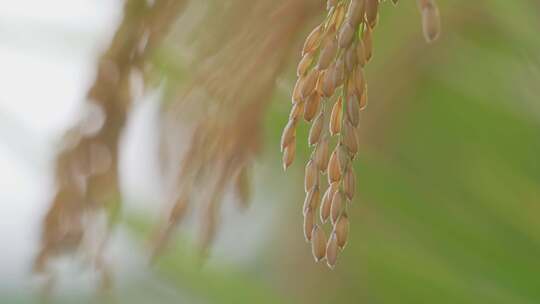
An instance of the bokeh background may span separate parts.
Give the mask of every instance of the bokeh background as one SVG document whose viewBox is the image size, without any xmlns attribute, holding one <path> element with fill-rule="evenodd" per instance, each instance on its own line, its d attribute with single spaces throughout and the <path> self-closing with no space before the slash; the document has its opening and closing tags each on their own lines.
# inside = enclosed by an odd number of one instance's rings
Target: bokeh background
<svg viewBox="0 0 540 304">
<path fill-rule="evenodd" d="M 439 1 L 443 30 L 440 39 L 430 46 L 423 41 L 416 1 L 402 0 L 397 7 L 385 2 L 374 37 L 375 57 L 366 69 L 370 88 L 370 105 L 362 114 L 361 151 L 356 166 L 359 194 L 350 210 L 351 238 L 334 271 L 314 262 L 302 235 L 303 166 L 309 155 L 309 149 L 300 145 L 297 160 L 286 174 L 281 171 L 279 144 L 281 131 L 287 120 L 298 52 L 291 55 L 289 67 L 278 79 L 264 124 L 264 145 L 253 170 L 254 198 L 248 211 L 242 212 L 225 202 L 219 234 L 208 261 L 201 267 L 189 236 L 189 227 L 182 228 L 171 249 L 150 268 L 145 250 L 150 228 L 159 212 L 157 169 L 153 143 L 159 98 L 152 93 L 136 102 L 123 141 L 121 168 L 125 207 L 107 255 L 114 270 L 114 293 L 102 299 L 95 291 L 96 274 L 71 260 L 59 265 L 60 276 L 52 303 L 382 303 L 540 303 L 540 101 L 540 1 L 467 0 Z M 95 73 L 95 62 L 106 48 L 122 16 L 122 2 L 106 0 L 0 0 L 0 303 L 38 303 L 39 278 L 32 276 L 31 265 L 38 246 L 40 223 L 50 196 L 52 163 L 61 133 L 80 117 L 77 113 Z M 175 49 L 164 49 L 155 56 L 163 76 L 180 82 L 190 77 L 175 58 Z M 309 25 L 299 31 L 297 47 L 323 13 L 322 9 Z M 303 124 L 297 137 L 306 139 L 308 128 Z"/>
</svg>

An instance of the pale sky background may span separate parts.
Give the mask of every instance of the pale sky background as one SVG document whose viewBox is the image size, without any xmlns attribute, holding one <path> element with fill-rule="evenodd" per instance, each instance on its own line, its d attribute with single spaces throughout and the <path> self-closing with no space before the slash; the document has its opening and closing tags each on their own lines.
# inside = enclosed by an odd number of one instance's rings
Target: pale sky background
<svg viewBox="0 0 540 304">
<path fill-rule="evenodd" d="M 105 49 L 121 16 L 121 2 L 110 0 L 0 0 L 0 247 L 0 291 L 5 288 L 25 289 L 31 284 L 30 275 L 31 261 L 37 249 L 40 221 L 47 208 L 52 182 L 50 177 L 56 144 L 65 129 L 76 121 L 87 90 L 93 79 L 95 63 L 101 51 Z M 246 263 L 246 258 L 254 255 L 264 243 L 263 232 L 269 229 L 274 208 L 271 203 L 262 202 L 240 217 L 234 210 L 225 210 L 227 217 L 235 219 L 222 231 L 213 255 L 235 263 Z M 138 134 L 135 139 L 128 142 L 121 167 L 128 178 L 122 182 L 126 187 L 139 189 L 133 195 L 139 199 L 157 196 L 157 183 L 148 185 L 148 179 L 137 181 L 140 172 L 158 177 L 151 162 L 135 161 L 143 155 L 152 158 L 152 147 L 142 151 L 140 142 L 152 137 L 152 113 L 156 112 L 156 103 L 143 103 L 139 102 L 134 127 L 128 132 Z M 143 270 L 144 258 L 131 251 L 128 259 L 124 259 L 121 268 L 130 273 Z M 120 240 L 119 253 L 129 251 L 129 242 Z M 234 247 L 226 244 L 231 244 L 230 240 L 234 240 Z M 266 200 L 271 200 L 273 196 L 266 196 Z M 249 225 L 250 229 L 244 229 L 245 225 Z M 129 149 L 135 146 L 139 149 Z"/>
<path fill-rule="evenodd" d="M 30 0 L 20 0 L 14 1 L 0 0 L 0 243 L 3 249 L 0 254 L 0 288 L 23 290 L 29 287 L 31 261 L 37 249 L 40 221 L 47 207 L 52 182 L 50 176 L 55 147 L 63 130 L 75 121 L 86 89 L 92 80 L 93 65 L 100 51 L 105 48 L 110 35 L 110 29 L 120 18 L 120 7 L 118 1 L 100 0 L 54 0 L 50 1 Z"/>
</svg>

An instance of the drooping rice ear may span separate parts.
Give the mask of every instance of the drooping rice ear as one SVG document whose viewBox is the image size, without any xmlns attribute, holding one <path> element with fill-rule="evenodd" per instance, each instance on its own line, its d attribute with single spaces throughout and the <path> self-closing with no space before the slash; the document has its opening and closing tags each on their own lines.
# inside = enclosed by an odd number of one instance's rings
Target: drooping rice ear
<svg viewBox="0 0 540 304">
<path fill-rule="evenodd" d="M 307 143 L 315 148 L 305 170 L 304 188 L 307 194 L 303 205 L 304 221 L 304 233 L 307 239 L 311 241 L 313 255 L 316 261 L 326 258 L 328 266 L 332 268 L 336 265 L 339 252 L 346 245 L 349 228 L 349 221 L 346 211 L 356 192 L 356 178 L 352 164 L 359 149 L 358 136 L 360 121 L 360 113 L 368 104 L 368 89 L 363 68 L 373 57 L 373 30 L 378 21 L 380 0 L 327 0 L 328 15 L 324 22 L 309 34 L 304 45 L 303 56 L 297 68 L 298 81 L 293 92 L 293 108 L 289 116 L 291 120 L 298 120 L 302 113 L 307 121 L 312 122 Z M 438 11 L 433 0 L 418 0 L 421 8 L 425 36 L 429 42 L 437 38 L 439 30 Z M 284 151 L 284 167 L 290 165 L 294 157 L 296 137 L 284 134 L 281 147 Z M 327 240 L 323 228 L 315 224 L 315 208 L 319 210 L 320 220 L 324 225 L 330 219 L 333 231 Z M 322 189 L 320 173 L 327 173 L 329 186 L 319 201 Z M 336 144 L 331 152 L 330 136 L 335 136 Z M 327 101 L 336 101 L 331 105 L 326 106 Z M 395 5 L 399 0 L 391 0 Z M 324 113 L 327 107 L 329 114 Z"/>
</svg>

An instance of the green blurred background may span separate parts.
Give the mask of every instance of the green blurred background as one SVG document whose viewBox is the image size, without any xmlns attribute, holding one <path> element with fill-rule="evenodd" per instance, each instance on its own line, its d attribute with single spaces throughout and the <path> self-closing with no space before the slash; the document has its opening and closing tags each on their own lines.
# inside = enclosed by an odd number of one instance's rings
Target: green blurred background
<svg viewBox="0 0 540 304">
<path fill-rule="evenodd" d="M 540 303 L 540 160 L 540 35 L 540 2 L 536 0 L 511 1 L 495 0 L 471 1 L 467 0 L 439 1 L 442 20 L 442 34 L 436 43 L 429 45 L 424 42 L 415 1 L 402 0 L 396 8 L 385 2 L 374 37 L 375 56 L 367 68 L 370 95 L 368 108 L 362 114 L 361 151 L 356 165 L 358 197 L 350 210 L 351 228 L 350 242 L 333 271 L 312 261 L 309 245 L 304 242 L 302 233 L 303 167 L 309 155 L 308 146 L 300 144 L 296 162 L 286 174 L 281 171 L 279 144 L 281 131 L 288 117 L 290 89 L 295 81 L 295 57 L 277 89 L 271 109 L 266 118 L 264 151 L 256 163 L 253 210 L 239 218 L 267 212 L 272 213 L 261 243 L 243 262 L 233 262 L 217 250 L 208 265 L 201 267 L 181 235 L 171 251 L 150 269 L 152 281 L 138 280 L 124 284 L 108 299 L 76 294 L 60 298 L 56 302 L 105 302 L 148 303 L 156 301 L 182 303 L 362 303 L 368 304 L 421 303 Z M 142 247 L 152 221 L 129 209 L 123 220 L 124 228 Z M 26 303 L 29 297 L 6 293 L 1 303 Z M 307 138 L 308 127 L 302 124 L 298 138 Z M 255 229 L 253 221 L 238 231 L 242 233 Z M 164 73 L 178 73 L 176 69 L 164 66 Z M 226 246 L 237 246 L 229 240 Z"/>
</svg>

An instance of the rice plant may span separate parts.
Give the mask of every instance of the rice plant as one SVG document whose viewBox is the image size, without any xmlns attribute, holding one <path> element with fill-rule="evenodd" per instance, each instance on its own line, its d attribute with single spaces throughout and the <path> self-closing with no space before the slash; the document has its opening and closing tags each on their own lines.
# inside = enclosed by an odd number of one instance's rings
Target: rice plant
<svg viewBox="0 0 540 304">
<path fill-rule="evenodd" d="M 40 249 L 34 264 L 34 271 L 55 280 L 50 261 L 58 256 L 79 254 L 96 239 L 89 231 L 95 226 L 104 225 L 88 264 L 100 271 L 102 289 L 108 289 L 112 281 L 110 267 L 103 257 L 122 200 L 118 180 L 118 149 L 122 132 L 133 103 L 133 89 L 138 75 L 147 89 L 162 83 L 155 74 L 153 55 L 177 33 L 197 36 L 196 44 L 183 39 L 189 46 L 187 72 L 191 80 L 171 85 L 169 79 L 160 114 L 160 161 L 167 188 L 166 199 L 162 202 L 163 216 L 152 235 L 149 255 L 152 260 L 159 257 L 166 248 L 176 228 L 191 210 L 200 210 L 198 248 L 202 256 L 206 255 L 220 227 L 219 218 L 223 195 L 232 188 L 242 209 L 250 199 L 249 171 L 263 141 L 262 122 L 279 77 L 290 67 L 289 58 L 298 52 L 297 43 L 304 34 L 306 26 L 320 17 L 325 5 L 316 0 L 272 0 L 262 1 L 232 0 L 215 3 L 211 1 L 165 0 L 146 1 L 126 0 L 123 18 L 109 46 L 97 63 L 95 80 L 88 91 L 86 102 L 88 110 L 82 120 L 66 132 L 56 158 L 55 175 L 56 192 L 43 222 Z M 302 58 L 297 67 L 298 80 L 292 91 L 292 107 L 281 141 L 284 169 L 292 165 L 297 143 L 296 130 L 302 119 L 312 124 L 306 141 L 314 150 L 305 167 L 304 237 L 312 246 L 312 252 L 316 261 L 326 260 L 329 267 L 334 267 L 349 238 L 349 210 L 356 193 L 356 177 L 352 164 L 359 152 L 358 131 L 361 126 L 361 112 L 368 104 L 368 88 L 364 68 L 374 55 L 373 37 L 382 4 L 377 0 L 329 0 L 326 4 L 326 16 L 306 38 L 301 50 Z M 440 31 L 439 11 L 433 0 L 419 0 L 424 34 L 429 43 L 436 39 Z M 196 21 L 191 32 L 185 33 L 182 20 L 189 17 L 187 11 L 201 8 L 218 8 Z M 187 137 L 176 137 L 178 131 L 188 133 Z M 247 12 L 239 21 L 238 11 Z M 209 28 L 213 21 L 222 25 Z M 327 232 L 324 226 L 327 222 L 330 227 Z"/>
</svg>

